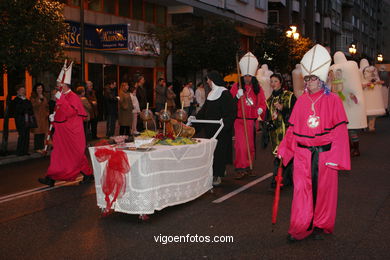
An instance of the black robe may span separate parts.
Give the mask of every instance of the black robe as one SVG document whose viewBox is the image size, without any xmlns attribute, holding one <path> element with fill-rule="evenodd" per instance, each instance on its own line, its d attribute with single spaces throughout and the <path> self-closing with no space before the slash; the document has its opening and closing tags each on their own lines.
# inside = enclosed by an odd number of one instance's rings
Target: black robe
<svg viewBox="0 0 390 260">
<path fill-rule="evenodd" d="M 218 142 L 214 153 L 213 170 L 213 175 L 216 176 L 223 177 L 226 169 L 226 165 L 232 163 L 232 146 L 233 126 L 236 115 L 236 107 L 233 102 L 233 99 L 228 90 L 224 90 L 218 99 L 212 101 L 210 100 L 206 100 L 201 110 L 197 114 L 195 118 L 205 120 L 219 120 L 223 118 L 224 127 L 217 137 Z M 205 138 L 212 138 L 220 126 L 219 124 L 202 124 L 197 127 L 201 127 L 204 130 Z"/>
</svg>

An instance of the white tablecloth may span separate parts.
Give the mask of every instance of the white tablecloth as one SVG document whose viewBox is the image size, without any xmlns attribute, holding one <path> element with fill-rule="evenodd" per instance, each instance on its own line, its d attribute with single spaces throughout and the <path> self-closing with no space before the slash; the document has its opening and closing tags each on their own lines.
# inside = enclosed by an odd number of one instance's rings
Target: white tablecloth
<svg viewBox="0 0 390 260">
<path fill-rule="evenodd" d="M 152 214 L 156 210 L 160 210 L 166 207 L 188 202 L 200 196 L 212 188 L 212 169 L 213 155 L 217 142 L 216 140 L 208 139 L 199 139 L 202 141 L 197 144 L 177 146 L 154 146 L 154 150 L 146 152 L 130 151 L 124 151 L 127 155 L 131 168 L 130 172 L 126 174 L 126 191 L 123 196 L 114 203 L 112 208 L 116 211 L 131 214 Z M 101 208 L 105 208 L 106 204 L 101 185 L 101 178 L 107 162 L 100 163 L 96 160 L 95 153 L 95 147 L 89 147 L 94 171 L 97 200 L 97 205 Z"/>
</svg>

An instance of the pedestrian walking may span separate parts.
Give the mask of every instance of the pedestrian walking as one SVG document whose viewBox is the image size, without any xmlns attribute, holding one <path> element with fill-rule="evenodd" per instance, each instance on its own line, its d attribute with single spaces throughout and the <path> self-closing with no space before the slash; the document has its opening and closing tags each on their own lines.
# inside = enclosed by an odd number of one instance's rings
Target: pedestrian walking
<svg viewBox="0 0 390 260">
<path fill-rule="evenodd" d="M 206 99 L 206 95 L 204 86 L 205 85 L 201 82 L 197 84 L 197 87 L 195 92 L 196 106 L 196 112 L 199 112 L 204 104 Z"/>
<path fill-rule="evenodd" d="M 134 135 L 138 135 L 139 133 L 137 130 L 137 123 L 140 112 L 140 109 L 138 100 L 136 94 L 136 88 L 133 86 L 131 86 L 129 90 L 133 106 L 133 110 L 132 112 L 133 116 L 132 117 L 132 121 L 131 134 Z"/>
<path fill-rule="evenodd" d="M 83 122 L 87 114 L 79 98 L 70 88 L 71 81 L 72 63 L 67 68 L 66 61 L 57 80 L 62 87 L 62 91 L 57 91 L 56 95 L 56 109 L 55 114 L 51 114 L 49 117 L 54 124 L 55 130 L 53 137 L 53 149 L 50 158 L 50 164 L 45 177 L 37 179 L 39 182 L 46 185 L 53 186 L 55 182 L 59 180 L 66 181 L 74 181 L 80 173 L 83 175 L 83 180 L 79 183 L 90 183 L 93 179 L 92 170 L 88 162 L 85 152 L 86 145 Z"/>
<path fill-rule="evenodd" d="M 172 115 L 175 112 L 176 108 L 176 102 L 175 104 L 176 95 L 173 89 L 173 84 L 171 83 L 167 83 L 167 108 L 171 113 Z"/>
<path fill-rule="evenodd" d="M 182 85 L 182 89 L 180 93 L 180 101 L 184 111 L 186 112 L 188 116 L 189 116 L 191 101 L 193 98 L 193 96 L 189 88 L 189 87 L 188 83 Z"/>
<path fill-rule="evenodd" d="M 224 127 L 217 137 L 218 142 L 214 152 L 213 165 L 213 185 L 216 186 L 220 185 L 225 174 L 226 169 L 226 165 L 232 163 L 232 146 L 233 126 L 236 115 L 236 108 L 233 99 L 228 90 L 224 87 L 225 83 L 220 75 L 217 71 L 212 71 L 207 74 L 207 80 L 212 89 L 200 111 L 196 115 L 196 119 L 215 120 L 223 119 Z M 201 124 L 201 127 L 205 129 L 206 138 L 212 138 L 221 125 L 215 124 Z"/>
<path fill-rule="evenodd" d="M 306 238 L 313 233 L 313 238 L 322 239 L 321 233 L 333 233 L 336 215 L 338 182 L 337 170 L 350 170 L 350 158 L 347 126 L 348 120 L 341 100 L 337 94 L 331 92 L 326 84 L 331 58 L 328 51 L 322 46 L 317 44 L 303 56 L 301 62 L 305 85 L 305 93 L 297 100 L 289 121 L 290 126 L 278 149 L 278 155 L 286 166 L 293 157 L 294 171 L 293 177 L 294 187 L 290 224 L 288 232 L 288 241 L 292 242 Z"/>
<path fill-rule="evenodd" d="M 93 114 L 93 110 L 92 106 L 88 100 L 85 96 L 85 89 L 83 86 L 79 86 L 78 88 L 77 86 L 76 92 L 79 97 L 82 104 L 87 114 L 87 117 L 83 120 L 84 132 L 86 141 L 89 141 L 91 138 L 91 133 L 89 127 L 88 127 L 90 123 L 91 114 Z"/>
</svg>

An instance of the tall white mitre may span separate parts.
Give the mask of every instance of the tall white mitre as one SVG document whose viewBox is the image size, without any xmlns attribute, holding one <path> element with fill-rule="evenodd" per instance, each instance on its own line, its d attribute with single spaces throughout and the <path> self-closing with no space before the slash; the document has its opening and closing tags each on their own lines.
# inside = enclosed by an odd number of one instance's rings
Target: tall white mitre
<svg viewBox="0 0 390 260">
<path fill-rule="evenodd" d="M 64 64 L 58 77 L 57 80 L 58 83 L 64 83 L 68 85 L 71 85 L 71 79 L 72 69 L 73 61 L 71 62 L 69 66 L 67 66 L 67 60 L 65 60 Z"/>
<path fill-rule="evenodd" d="M 257 58 L 250 52 L 246 53 L 241 59 L 239 63 L 241 74 L 242 76 L 249 75 L 254 77 L 256 74 L 258 67 L 258 63 L 259 65 Z"/>
<path fill-rule="evenodd" d="M 332 60 L 330 55 L 327 49 L 322 46 L 323 45 L 316 44 L 313 48 L 308 51 L 303 57 L 300 63 L 301 64 L 302 72 L 303 77 L 310 75 L 315 75 L 321 79 L 322 81 L 326 82 L 328 75 L 329 68 Z"/>
</svg>

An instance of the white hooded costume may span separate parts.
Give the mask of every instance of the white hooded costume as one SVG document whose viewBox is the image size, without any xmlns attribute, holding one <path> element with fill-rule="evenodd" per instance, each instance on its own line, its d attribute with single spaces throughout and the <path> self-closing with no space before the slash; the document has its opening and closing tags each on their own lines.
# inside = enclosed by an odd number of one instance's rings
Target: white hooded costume
<svg viewBox="0 0 390 260">
<path fill-rule="evenodd" d="M 370 66 L 366 58 L 360 61 L 360 68 L 362 81 L 363 91 L 365 96 L 366 106 L 366 110 L 367 116 L 379 116 L 385 114 L 385 108 L 383 96 L 382 91 L 382 82 L 380 81 L 377 69 L 373 66 Z"/>
<path fill-rule="evenodd" d="M 348 118 L 349 124 L 347 125 L 348 129 L 361 129 L 367 127 L 367 122 L 365 102 L 360 76 L 360 72 L 357 63 L 354 61 L 348 61 L 343 52 L 337 51 L 334 56 L 334 64 L 330 68 L 328 79 L 328 84 L 334 93 L 339 95 L 342 100 Z"/>
<path fill-rule="evenodd" d="M 270 76 L 274 73 L 268 69 L 268 65 L 267 64 L 263 64 L 260 69 L 257 70 L 256 77 L 261 87 L 264 91 L 265 97 L 267 100 L 271 95 L 273 90 L 272 89 L 270 85 Z"/>
<path fill-rule="evenodd" d="M 297 98 L 300 96 L 304 93 L 304 83 L 303 79 L 302 72 L 301 64 L 296 64 L 296 66 L 294 70 L 292 72 L 292 77 L 294 94 L 296 97 Z"/>
</svg>

